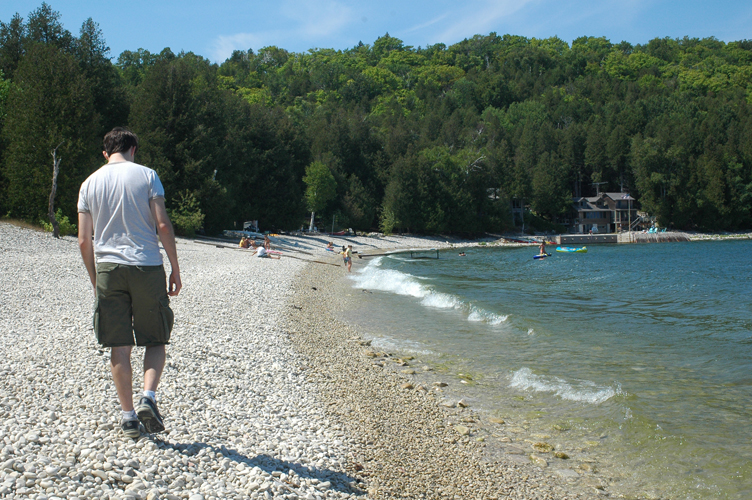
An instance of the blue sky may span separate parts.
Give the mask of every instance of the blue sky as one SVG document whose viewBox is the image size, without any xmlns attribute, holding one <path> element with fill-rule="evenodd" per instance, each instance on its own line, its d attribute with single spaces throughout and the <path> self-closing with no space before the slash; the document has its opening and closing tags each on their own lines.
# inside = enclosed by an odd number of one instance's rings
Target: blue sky
<svg viewBox="0 0 752 500">
<path fill-rule="evenodd" d="M 360 41 L 369 44 L 386 32 L 412 46 L 424 46 L 441 42 L 450 45 L 476 34 L 498 33 L 543 38 L 558 36 L 569 43 L 580 35 L 604 36 L 616 43 L 625 40 L 634 44 L 645 43 L 655 37 L 715 37 L 726 42 L 752 38 L 752 0 L 585 0 L 405 0 L 359 1 L 325 0 L 321 1 L 279 0 L 272 2 L 234 0 L 213 2 L 151 1 L 110 2 L 99 0 L 50 0 L 49 5 L 60 13 L 64 27 L 77 35 L 83 21 L 89 17 L 98 22 L 114 59 L 123 51 L 143 48 L 156 53 L 169 46 L 174 52 L 191 51 L 218 63 L 224 61 L 234 49 L 255 49 L 273 45 L 298 53 L 313 48 L 347 49 Z M 41 1 L 6 0 L 0 3 L 0 20 L 8 22 L 16 11 L 24 17 L 41 5 Z"/>
</svg>

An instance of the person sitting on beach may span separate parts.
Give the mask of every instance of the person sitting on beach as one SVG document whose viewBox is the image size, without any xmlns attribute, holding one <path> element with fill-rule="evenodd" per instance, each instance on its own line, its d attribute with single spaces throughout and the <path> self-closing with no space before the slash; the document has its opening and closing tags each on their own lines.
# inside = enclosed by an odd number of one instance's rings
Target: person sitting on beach
<svg viewBox="0 0 752 500">
<path fill-rule="evenodd" d="M 280 256 L 271 254 L 267 250 L 263 245 L 258 245 L 254 253 L 256 257 L 263 258 L 269 258 L 280 259 Z"/>
<path fill-rule="evenodd" d="M 240 241 L 239 243 L 239 247 L 242 248 L 249 248 L 250 244 L 250 240 L 244 236 Z"/>
<path fill-rule="evenodd" d="M 270 239 L 268 235 L 264 235 L 264 246 L 266 250 L 271 250 L 271 243 Z"/>
<path fill-rule="evenodd" d="M 326 250 L 333 251 L 334 246 L 333 242 L 329 241 L 327 246 L 326 249 Z"/>
</svg>

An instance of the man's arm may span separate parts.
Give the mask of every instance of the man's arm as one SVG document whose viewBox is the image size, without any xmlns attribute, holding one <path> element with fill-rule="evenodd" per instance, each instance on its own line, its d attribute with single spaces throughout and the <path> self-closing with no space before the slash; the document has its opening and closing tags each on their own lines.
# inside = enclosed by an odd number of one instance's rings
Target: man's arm
<svg viewBox="0 0 752 500">
<path fill-rule="evenodd" d="M 78 246 L 91 282 L 94 288 L 96 288 L 96 264 L 92 239 L 93 227 L 93 220 L 91 214 L 87 212 L 78 212 Z"/>
<path fill-rule="evenodd" d="M 154 198 L 150 200 L 150 206 L 152 214 L 157 225 L 157 230 L 162 244 L 164 248 L 171 266 L 171 273 L 169 280 L 168 295 L 173 296 L 177 296 L 182 288 L 175 238 L 173 227 L 166 211 L 164 198 Z"/>
</svg>

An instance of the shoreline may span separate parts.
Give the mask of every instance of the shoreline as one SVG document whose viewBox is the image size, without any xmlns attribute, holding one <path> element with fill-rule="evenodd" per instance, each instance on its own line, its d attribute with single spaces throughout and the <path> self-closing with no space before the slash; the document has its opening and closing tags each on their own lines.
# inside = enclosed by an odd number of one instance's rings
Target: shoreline
<svg viewBox="0 0 752 500">
<path fill-rule="evenodd" d="M 109 370 L 109 352 L 96 345 L 91 326 L 92 293 L 72 235 L 56 240 L 49 234 L 0 222 L 0 253 L 5 263 L 0 269 L 0 337 L 7 347 L 0 367 L 5 383 L 0 389 L 0 496 L 7 498 L 95 498 L 124 500 L 189 499 L 197 500 L 285 498 L 520 498 L 546 500 L 557 498 L 592 498 L 609 493 L 602 477 L 587 472 L 579 479 L 561 474 L 560 469 L 532 464 L 531 456 L 554 462 L 553 453 L 534 449 L 533 436 L 508 434 L 515 431 L 469 408 L 458 407 L 453 387 L 436 387 L 442 376 L 405 357 L 406 366 L 368 344 L 363 333 L 337 319 L 341 296 L 358 290 L 342 287 L 341 257 L 324 249 L 327 241 L 353 244 L 356 250 L 403 249 L 412 247 L 454 249 L 479 246 L 481 242 L 419 237 L 279 238 L 296 259 L 271 260 L 178 238 L 178 249 L 185 288 L 173 302 L 177 320 L 157 401 L 170 432 L 133 441 L 123 437 L 118 428 L 120 414 Z M 133 356 L 134 386 L 140 384 L 140 358 Z M 496 441 L 504 443 L 506 453 L 497 453 Z M 518 446 L 517 455 L 509 455 L 511 446 Z M 356 268 L 367 261 L 355 259 Z"/>
<path fill-rule="evenodd" d="M 499 434 L 512 438 L 512 445 L 522 447 L 526 453 L 525 459 L 531 454 L 530 440 L 540 440 L 547 441 L 556 446 L 556 451 L 562 450 L 571 455 L 572 460 L 566 463 L 550 460 L 551 454 L 541 454 L 549 463 L 545 473 L 558 473 L 557 469 L 569 466 L 584 479 L 592 479 L 599 478 L 606 489 L 596 493 L 600 494 L 608 493 L 612 496 L 623 495 L 628 498 L 675 498 L 668 491 L 672 491 L 679 498 L 676 489 L 662 488 L 662 478 L 652 482 L 638 480 L 638 477 L 652 478 L 652 474 L 630 476 L 629 462 L 627 456 L 633 458 L 631 454 L 623 454 L 613 453 L 613 449 L 606 445 L 600 447 L 597 442 L 606 436 L 607 432 L 579 436 L 579 440 L 563 438 L 569 428 L 560 429 L 556 421 L 548 421 L 548 426 L 532 425 L 532 431 L 528 430 L 526 418 L 519 412 L 504 411 L 504 408 L 517 407 L 516 403 L 493 406 L 484 405 L 480 398 L 477 402 L 472 399 L 475 394 L 467 390 L 475 387 L 474 380 L 479 382 L 478 390 L 483 376 L 477 377 L 468 363 L 456 363 L 453 368 L 447 369 L 451 362 L 445 363 L 441 357 L 447 354 L 451 355 L 455 351 L 438 348 L 440 352 L 430 352 L 436 349 L 433 342 L 422 343 L 426 340 L 433 339 L 431 331 L 425 330 L 413 330 L 415 323 L 402 324 L 398 319 L 380 321 L 380 315 L 369 312 L 369 304 L 374 304 L 376 308 L 386 318 L 393 316 L 390 311 L 398 311 L 404 315 L 409 309 L 394 302 L 401 294 L 394 295 L 389 293 L 393 288 L 381 288 L 382 281 L 364 279 L 362 285 L 356 285 L 348 280 L 339 283 L 339 300 L 347 300 L 346 296 L 352 294 L 352 303 L 357 307 L 366 307 L 359 312 L 351 306 L 344 309 L 351 312 L 337 315 L 346 323 L 365 326 L 353 326 L 364 339 L 373 339 L 372 351 L 385 350 L 392 356 L 377 356 L 374 361 L 382 362 L 399 377 L 404 368 L 393 362 L 399 357 L 408 362 L 409 366 L 405 366 L 404 370 L 413 370 L 417 373 L 405 377 L 416 387 L 421 383 L 430 390 L 434 380 L 442 380 L 432 375 L 438 372 L 451 386 L 444 389 L 443 395 L 448 397 L 453 387 L 460 391 L 454 393 L 454 403 L 461 397 L 466 397 L 472 408 L 478 403 L 480 418 L 475 419 L 478 425 L 471 435 L 481 437 L 486 430 L 487 444 L 495 440 L 488 438 L 489 433 L 493 438 L 494 428 L 500 430 Z M 409 276 L 414 275 L 426 280 L 434 279 L 437 274 L 423 274 L 420 270 L 420 264 L 406 269 L 385 264 L 381 272 L 388 276 L 389 270 L 398 269 Z M 488 416 L 500 416 L 508 420 L 503 427 L 484 425 L 483 412 Z M 738 246 L 746 248 L 748 241 L 723 244 L 717 250 L 729 249 Z M 709 252 L 716 247 L 695 246 L 684 247 L 684 251 L 696 251 Z M 653 248 L 645 247 L 658 259 L 670 249 Z M 432 328 L 444 332 L 444 336 L 451 336 L 452 329 L 447 330 L 440 324 L 431 324 Z M 381 299 L 368 293 L 381 293 L 377 290 L 387 290 L 386 295 L 390 295 L 390 299 Z M 422 372 L 421 365 L 425 363 L 430 364 L 436 369 L 428 373 Z M 463 373 L 472 375 L 469 385 L 461 386 Z M 584 415 L 574 410 L 570 416 L 575 419 Z M 639 486 L 630 487 L 629 482 L 630 477 L 634 479 L 633 483 Z M 619 250 L 613 247 L 609 250 L 615 254 Z M 412 359 L 405 356 L 413 356 L 420 359 Z M 499 247 L 498 252 L 505 253 Z M 373 297 L 374 303 L 367 297 Z M 511 446 L 503 445 L 507 450 Z M 395 278 L 396 283 L 403 283 Z M 372 277 L 371 273 L 364 276 Z M 682 463 L 680 458 L 676 463 Z M 345 271 L 341 275 L 348 275 Z M 416 331 L 421 333 L 415 336 Z"/>
<path fill-rule="evenodd" d="M 478 422 L 469 409 L 443 409 L 436 404 L 439 398 L 401 387 L 403 376 L 373 367 L 351 329 L 333 320 L 331 305 L 344 268 L 285 259 L 262 259 L 180 238 L 177 242 L 184 288 L 170 303 L 177 317 L 157 398 L 167 432 L 127 439 L 118 428 L 121 415 L 109 368 L 109 351 L 97 345 L 91 325 L 92 291 L 73 236 L 54 239 L 51 234 L 0 223 L 0 297 L 0 338 L 6 346 L 0 368 L 4 383 L 0 388 L 0 497 L 12 499 L 203 500 L 366 498 L 520 498 L 540 500 L 591 498 L 598 494 L 578 491 L 530 465 L 483 460 L 483 443 L 474 440 Z M 142 376 L 141 347 L 133 353 L 134 393 L 138 394 Z M 389 242 L 395 248 L 407 242 L 395 238 Z"/>
<path fill-rule="evenodd" d="M 295 349 L 308 361 L 307 375 L 319 389 L 331 419 L 343 427 L 356 442 L 350 451 L 344 470 L 363 483 L 370 498 L 515 498 L 538 499 L 563 498 L 593 498 L 605 493 L 599 480 L 577 485 L 568 482 L 573 477 L 557 476 L 555 471 L 540 466 L 544 460 L 556 460 L 551 453 L 546 459 L 529 444 L 521 442 L 518 455 L 506 455 L 493 446 L 494 429 L 504 425 L 499 419 L 494 421 L 457 402 L 455 397 L 441 388 L 442 379 L 419 365 L 413 366 L 414 358 L 398 359 L 397 355 L 379 352 L 353 328 L 335 318 L 339 297 L 350 291 L 341 289 L 342 269 L 309 265 L 299 271 L 283 324 Z"/>
</svg>

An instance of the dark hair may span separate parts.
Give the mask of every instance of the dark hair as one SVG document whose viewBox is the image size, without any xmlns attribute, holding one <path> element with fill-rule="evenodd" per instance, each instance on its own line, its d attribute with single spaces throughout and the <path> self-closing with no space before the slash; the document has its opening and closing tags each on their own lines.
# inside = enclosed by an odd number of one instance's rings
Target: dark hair
<svg viewBox="0 0 752 500">
<path fill-rule="evenodd" d="M 138 147 L 138 137 L 134 133 L 127 129 L 122 127 L 116 127 L 104 136 L 104 148 L 107 154 L 110 155 L 117 153 L 127 152 L 132 147 Z"/>
</svg>

